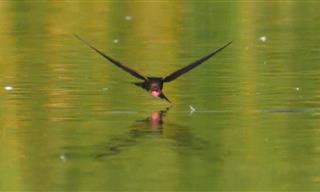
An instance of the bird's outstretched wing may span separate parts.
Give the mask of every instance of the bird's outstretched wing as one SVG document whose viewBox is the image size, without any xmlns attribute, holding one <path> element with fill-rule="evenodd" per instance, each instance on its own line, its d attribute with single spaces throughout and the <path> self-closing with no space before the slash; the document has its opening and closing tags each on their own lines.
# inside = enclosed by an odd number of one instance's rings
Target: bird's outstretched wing
<svg viewBox="0 0 320 192">
<path fill-rule="evenodd" d="M 147 91 L 148 91 L 148 90 L 147 86 L 145 82 L 133 82 L 133 84 L 137 86 L 138 87 L 139 87 Z"/>
<path fill-rule="evenodd" d="M 108 60 L 112 63 L 114 64 L 123 70 L 127 72 L 133 76 L 139 79 L 143 80 L 147 80 L 147 78 L 140 74 L 136 71 L 124 65 L 112 58 L 108 56 L 90 44 L 78 36 L 79 35 L 74 34 L 74 35 L 77 39 L 81 41 L 89 47 L 95 51 Z"/>
<path fill-rule="evenodd" d="M 174 72 L 163 78 L 163 82 L 169 82 L 174 80 L 185 73 L 186 73 L 196 67 L 203 63 L 203 62 L 207 60 L 216 54 L 221 51 L 233 42 L 231 41 L 229 42 L 220 48 L 209 54 L 203 57 L 198 60 L 197 60 L 190 64 Z"/>
</svg>

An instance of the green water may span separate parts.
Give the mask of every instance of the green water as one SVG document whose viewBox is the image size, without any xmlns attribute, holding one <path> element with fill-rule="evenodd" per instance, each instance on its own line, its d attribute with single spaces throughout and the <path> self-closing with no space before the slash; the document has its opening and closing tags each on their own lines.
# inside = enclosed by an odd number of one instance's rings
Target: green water
<svg viewBox="0 0 320 192">
<path fill-rule="evenodd" d="M 319 11 L 320 5 L 317 1 L 259 2 L 223 2 L 175 1 L 164 3 L 102 1 L 91 3 L 71 1 L 0 1 L 0 8 L 0 171 L 0 190 L 63 191 L 101 190 L 106 191 L 242 191 L 250 190 L 259 191 L 273 190 L 302 191 L 320 190 L 320 93 L 319 89 L 320 77 L 320 16 Z M 147 76 L 163 76 L 193 61 L 233 39 L 233 44 L 198 68 L 164 87 L 164 92 L 171 101 L 172 105 L 151 96 L 130 84 L 135 79 L 109 63 L 72 36 L 76 33 L 100 49 Z M 197 110 L 192 112 L 190 105 Z"/>
</svg>

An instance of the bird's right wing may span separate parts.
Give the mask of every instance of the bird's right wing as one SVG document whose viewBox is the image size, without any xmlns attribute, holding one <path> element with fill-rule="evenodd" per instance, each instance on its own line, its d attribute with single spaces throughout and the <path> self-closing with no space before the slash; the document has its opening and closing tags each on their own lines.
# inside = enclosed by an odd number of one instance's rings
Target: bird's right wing
<svg viewBox="0 0 320 192">
<path fill-rule="evenodd" d="M 139 79 L 143 80 L 147 80 L 148 79 L 136 71 L 124 65 L 112 58 L 108 56 L 90 44 L 78 36 L 79 35 L 74 34 L 74 35 L 77 39 L 81 41 L 89 47 L 105 58 L 118 67 L 127 72 L 133 76 Z"/>
</svg>

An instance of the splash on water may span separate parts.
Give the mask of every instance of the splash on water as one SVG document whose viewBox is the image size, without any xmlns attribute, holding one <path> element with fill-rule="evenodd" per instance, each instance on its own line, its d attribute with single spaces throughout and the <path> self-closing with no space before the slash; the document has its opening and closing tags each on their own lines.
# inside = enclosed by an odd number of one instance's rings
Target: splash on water
<svg viewBox="0 0 320 192">
<path fill-rule="evenodd" d="M 190 113 L 191 114 L 193 114 L 196 110 L 193 106 L 189 105 Z"/>
</svg>

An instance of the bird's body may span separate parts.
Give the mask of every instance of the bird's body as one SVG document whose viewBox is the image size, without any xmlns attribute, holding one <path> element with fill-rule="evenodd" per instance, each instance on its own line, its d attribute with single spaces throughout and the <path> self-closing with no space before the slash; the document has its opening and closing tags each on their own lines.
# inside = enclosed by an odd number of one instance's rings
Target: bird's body
<svg viewBox="0 0 320 192">
<path fill-rule="evenodd" d="M 146 80 L 142 82 L 133 83 L 137 86 L 145 90 L 151 94 L 151 96 L 155 97 L 159 97 L 168 101 L 169 102 L 171 101 L 164 95 L 162 91 L 164 82 L 163 83 L 163 78 L 159 77 L 147 77 L 147 80 Z"/>
<path fill-rule="evenodd" d="M 162 91 L 164 83 L 167 83 L 172 81 L 196 67 L 203 63 L 205 61 L 212 57 L 214 55 L 222 50 L 232 43 L 232 41 L 226 44 L 220 48 L 209 54 L 201 58 L 182 68 L 176 71 L 175 71 L 164 77 L 147 77 L 128 67 L 124 65 L 112 58 L 108 56 L 79 37 L 79 36 L 75 35 L 76 38 L 83 42 L 92 49 L 108 60 L 115 65 L 133 76 L 144 81 L 135 83 L 133 83 L 137 86 L 145 90 L 150 93 L 153 97 L 158 97 L 162 99 L 166 99 L 169 103 L 171 101 L 166 97 Z"/>
</svg>

